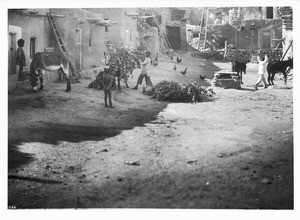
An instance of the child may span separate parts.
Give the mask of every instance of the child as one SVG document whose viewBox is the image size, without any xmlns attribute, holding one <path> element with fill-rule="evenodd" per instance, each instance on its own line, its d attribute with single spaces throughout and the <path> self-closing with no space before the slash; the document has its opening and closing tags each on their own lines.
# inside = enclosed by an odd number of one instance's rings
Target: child
<svg viewBox="0 0 300 220">
<path fill-rule="evenodd" d="M 25 77 L 23 75 L 23 67 L 26 66 L 25 54 L 23 49 L 25 41 L 23 39 L 19 39 L 17 42 L 18 46 L 17 51 L 16 62 L 19 67 L 18 74 L 18 79 L 19 81 L 24 79 Z"/>
<path fill-rule="evenodd" d="M 151 60 L 150 58 L 151 52 L 147 51 L 146 54 L 145 60 L 141 62 L 142 67 L 141 74 L 140 74 L 136 85 L 133 89 L 137 90 L 138 89 L 138 85 L 141 85 L 144 77 L 145 77 L 146 85 L 148 86 L 152 86 L 152 83 L 150 77 L 151 64 Z"/>
<path fill-rule="evenodd" d="M 109 69 L 104 69 L 103 75 L 102 78 L 102 82 L 104 93 L 104 94 L 105 107 L 110 107 L 113 108 L 112 104 L 111 93 L 111 88 L 113 84 L 114 78 L 110 73 Z M 108 106 L 107 102 L 107 98 L 109 99 L 109 103 L 110 105 Z"/>
<path fill-rule="evenodd" d="M 264 74 L 266 73 L 266 69 L 268 60 L 268 57 L 266 53 L 265 52 L 265 56 L 263 60 L 261 60 L 260 55 L 260 53 L 257 58 L 257 59 L 259 63 L 258 70 L 258 75 L 259 77 L 257 82 L 254 87 L 257 91 L 258 90 L 257 86 L 262 82 L 264 86 L 264 88 L 267 88 L 266 80 Z"/>
</svg>

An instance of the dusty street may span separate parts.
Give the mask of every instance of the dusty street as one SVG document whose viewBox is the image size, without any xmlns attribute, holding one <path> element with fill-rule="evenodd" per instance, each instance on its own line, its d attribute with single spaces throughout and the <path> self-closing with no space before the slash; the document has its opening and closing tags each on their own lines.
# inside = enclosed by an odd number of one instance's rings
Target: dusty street
<svg viewBox="0 0 300 220">
<path fill-rule="evenodd" d="M 257 79 L 257 64 L 248 64 L 247 74 L 243 76 L 244 84 L 241 90 L 214 88 L 216 95 L 213 99 L 194 104 L 160 102 L 142 94 L 142 87 L 138 90 L 126 89 L 123 83 L 121 91 L 113 90 L 113 109 L 104 107 L 103 92 L 86 88 L 93 79 L 82 79 L 80 84 L 72 84 L 72 93 L 65 93 L 66 82 L 47 83 L 43 92 L 32 93 L 30 88 L 19 89 L 8 95 L 8 205 L 16 209 L 39 208 L 176 208 L 217 209 L 294 209 L 293 146 L 293 90 L 291 80 L 285 88 L 282 79 L 277 75 L 276 86 L 255 91 L 253 85 Z M 194 79 L 202 85 L 209 86 L 214 73 L 221 69 L 231 70 L 230 62 L 214 61 L 183 57 L 183 62 L 177 65 L 177 70 L 173 71 L 174 62 L 164 56 L 159 59 L 157 67 L 153 67 L 152 80 L 154 84 L 164 79 L 177 81 L 182 84 Z M 129 82 L 130 88 L 135 85 L 140 70 L 137 68 Z M 179 74 L 185 67 L 189 68 L 185 76 Z M 206 75 L 205 81 L 200 81 L 199 74 Z"/>
</svg>

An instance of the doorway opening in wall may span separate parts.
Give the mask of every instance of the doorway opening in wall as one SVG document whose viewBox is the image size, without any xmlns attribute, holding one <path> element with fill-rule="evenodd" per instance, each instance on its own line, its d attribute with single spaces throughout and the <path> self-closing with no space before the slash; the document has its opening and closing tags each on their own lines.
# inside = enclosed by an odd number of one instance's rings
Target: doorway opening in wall
<svg viewBox="0 0 300 220">
<path fill-rule="evenodd" d="M 265 48 L 270 48 L 271 46 L 271 31 L 267 30 L 265 31 L 263 31 L 263 40 L 262 38 L 263 42 L 261 43 L 263 43 L 262 47 Z"/>
<path fill-rule="evenodd" d="M 89 36 L 89 47 L 93 46 L 92 45 L 92 31 L 90 31 Z"/>
<path fill-rule="evenodd" d="M 14 33 L 9 33 L 9 49 L 8 54 L 9 52 L 8 61 L 8 73 L 11 74 L 16 74 L 16 47 L 16 34 Z"/>
<path fill-rule="evenodd" d="M 273 19 L 273 7 L 267 7 L 266 18 L 269 19 Z"/>
<path fill-rule="evenodd" d="M 36 48 L 36 37 L 30 37 L 30 59 L 34 59 L 33 58 L 35 54 Z"/>
<path fill-rule="evenodd" d="M 82 36 L 82 29 L 78 28 L 76 28 L 76 33 L 75 50 L 75 66 L 76 70 L 80 70 L 81 68 L 81 56 L 82 56 L 81 52 Z"/>
<path fill-rule="evenodd" d="M 167 37 L 170 43 L 172 48 L 176 50 L 178 50 L 182 47 L 181 46 L 180 40 L 181 42 L 180 33 L 180 27 L 178 27 L 166 26 Z"/>
</svg>

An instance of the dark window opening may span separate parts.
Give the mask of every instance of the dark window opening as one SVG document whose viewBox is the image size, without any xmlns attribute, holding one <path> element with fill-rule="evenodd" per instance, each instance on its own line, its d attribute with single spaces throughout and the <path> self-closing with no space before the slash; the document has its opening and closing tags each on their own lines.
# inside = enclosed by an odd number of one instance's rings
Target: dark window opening
<svg viewBox="0 0 300 220">
<path fill-rule="evenodd" d="M 149 26 L 154 27 L 156 27 L 157 26 L 155 21 L 154 18 L 155 17 L 149 17 L 151 18 L 146 18 L 146 22 Z"/>
<path fill-rule="evenodd" d="M 105 26 L 105 32 L 108 32 L 109 30 L 108 26 Z"/>
<path fill-rule="evenodd" d="M 273 19 L 273 7 L 267 7 L 267 13 L 266 18 L 269 19 Z"/>
<path fill-rule="evenodd" d="M 30 40 L 30 58 L 33 58 L 35 54 L 35 49 L 36 51 L 35 47 L 36 49 L 36 37 L 31 37 Z"/>
<path fill-rule="evenodd" d="M 179 21 L 183 18 L 185 14 L 185 10 L 173 10 L 172 13 L 172 21 Z"/>
</svg>

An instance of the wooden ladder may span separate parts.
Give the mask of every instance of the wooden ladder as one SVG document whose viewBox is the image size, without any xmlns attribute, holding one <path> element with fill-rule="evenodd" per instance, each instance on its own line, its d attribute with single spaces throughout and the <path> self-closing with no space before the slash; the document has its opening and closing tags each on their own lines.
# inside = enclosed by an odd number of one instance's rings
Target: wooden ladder
<svg viewBox="0 0 300 220">
<path fill-rule="evenodd" d="M 285 57 L 287 53 L 293 44 L 293 41 L 291 41 L 287 49 L 281 59 L 282 62 Z"/>
<path fill-rule="evenodd" d="M 149 51 L 148 47 L 143 36 L 142 35 L 141 40 L 142 46 L 146 48 L 147 51 Z"/>
<path fill-rule="evenodd" d="M 200 26 L 199 39 L 198 46 L 198 50 L 202 51 L 205 50 L 206 44 L 207 34 L 207 30 L 208 14 L 208 9 L 206 9 L 206 18 L 205 20 L 204 33 L 202 29 L 203 24 L 204 12 L 205 8 L 203 8 L 202 11 Z"/>
<path fill-rule="evenodd" d="M 60 51 L 64 56 L 65 58 L 69 60 L 70 69 L 72 73 L 73 79 L 71 76 L 72 83 L 79 82 L 76 74 L 76 70 L 71 62 L 70 56 L 65 46 L 65 45 L 64 41 L 59 32 L 54 21 L 52 16 L 49 14 L 47 14 L 47 18 L 50 24 L 51 28 L 53 32 L 59 47 Z"/>
</svg>

